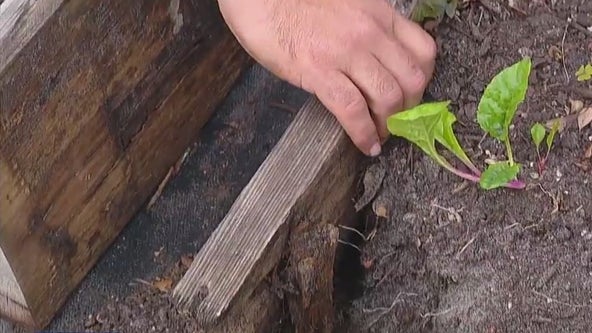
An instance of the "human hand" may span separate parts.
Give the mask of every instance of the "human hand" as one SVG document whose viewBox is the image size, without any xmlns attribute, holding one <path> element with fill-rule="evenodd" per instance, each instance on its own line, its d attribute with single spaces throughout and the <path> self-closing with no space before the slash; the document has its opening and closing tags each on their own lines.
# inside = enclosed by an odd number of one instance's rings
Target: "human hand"
<svg viewBox="0 0 592 333">
<path fill-rule="evenodd" d="M 364 153 L 371 156 L 380 155 L 381 145 L 388 137 L 387 118 L 394 113 L 419 103 L 433 72 L 436 54 L 436 43 L 420 26 L 408 20 L 393 9 L 386 0 L 219 0 L 220 9 L 229 27 L 246 51 L 263 66 L 282 79 L 315 95 L 338 120 L 355 145 Z"/>
</svg>

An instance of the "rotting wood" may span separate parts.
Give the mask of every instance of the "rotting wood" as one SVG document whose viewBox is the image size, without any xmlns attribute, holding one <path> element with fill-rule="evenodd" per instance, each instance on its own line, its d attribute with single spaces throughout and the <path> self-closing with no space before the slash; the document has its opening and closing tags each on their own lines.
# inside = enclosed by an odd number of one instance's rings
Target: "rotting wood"
<svg viewBox="0 0 592 333">
<path fill-rule="evenodd" d="M 283 258 L 290 262 L 289 275 L 293 277 L 295 285 L 306 290 L 300 294 L 307 299 L 291 298 L 290 302 L 299 310 L 298 316 L 306 323 L 303 327 L 316 327 L 321 332 L 327 332 L 331 327 L 331 290 L 323 292 L 322 288 L 328 287 L 333 275 L 333 253 L 321 253 L 328 258 L 322 259 L 315 251 L 323 248 L 334 253 L 335 243 L 333 226 L 343 220 L 344 216 L 353 210 L 352 191 L 357 170 L 357 162 L 361 156 L 336 120 L 314 96 L 301 109 L 293 122 L 248 184 L 241 193 L 221 223 L 198 253 L 188 271 L 174 289 L 173 294 L 181 310 L 194 312 L 200 324 L 206 327 L 213 327 L 225 323 L 222 318 L 230 308 L 249 308 L 248 298 Z M 312 272 L 301 269 L 312 262 L 321 265 L 322 270 L 307 280 L 304 275 Z M 318 231 L 326 237 L 312 238 L 310 232 Z M 290 257 L 290 250 L 298 251 L 297 255 Z M 317 250 L 309 248 L 319 246 Z"/>
<path fill-rule="evenodd" d="M 245 67 L 252 62 L 224 24 L 216 3 L 203 0 L 182 1 L 176 0 L 107 1 L 7 0 L 0 7 L 0 195 L 0 259 L 0 297 L 0 316 L 36 328 L 45 327 L 100 256 L 156 188 L 169 169 L 197 137 L 199 131 Z"/>
<path fill-rule="evenodd" d="M 263 283 L 255 289 L 247 301 L 249 307 L 236 307 L 230 310 L 224 322 L 217 326 L 207 330 L 206 333 L 250 333 L 273 332 L 277 332 L 276 328 L 278 324 L 277 319 L 281 316 L 282 306 L 282 301 L 273 291 L 271 287 L 267 283 Z"/>
<path fill-rule="evenodd" d="M 290 279 L 295 285 L 298 291 L 296 295 L 289 294 L 288 298 L 291 317 L 297 332 L 314 332 L 333 333 L 333 271 L 339 235 L 339 228 L 332 224 L 328 224 L 304 222 L 294 227 L 291 233 L 290 247 L 289 251 L 290 255 L 289 259 L 290 265 L 288 269 Z"/>
</svg>

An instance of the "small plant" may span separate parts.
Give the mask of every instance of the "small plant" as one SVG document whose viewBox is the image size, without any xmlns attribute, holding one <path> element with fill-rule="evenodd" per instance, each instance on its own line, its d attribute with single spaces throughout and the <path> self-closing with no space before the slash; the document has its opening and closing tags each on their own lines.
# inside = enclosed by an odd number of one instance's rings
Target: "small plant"
<svg viewBox="0 0 592 333">
<path fill-rule="evenodd" d="M 452 127 L 457 118 L 448 109 L 449 101 L 425 103 L 408 110 L 394 114 L 386 122 L 391 135 L 402 137 L 412 142 L 422 149 L 426 154 L 447 170 L 458 176 L 473 182 L 479 183 L 480 187 L 487 190 L 502 187 L 517 189 L 523 189 L 527 184 L 517 179 L 521 165 L 514 160 L 510 139 L 509 130 L 518 106 L 525 99 L 531 67 L 530 58 L 526 58 L 499 72 L 487 86 L 480 101 L 477 112 L 477 121 L 482 129 L 489 135 L 504 144 L 508 160 L 493 163 L 488 165 L 484 172 L 480 171 L 467 156 L 463 149 L 458 142 Z M 443 157 L 437 152 L 435 145 L 436 141 L 451 152 L 469 169 L 465 171 L 454 167 Z"/>
<path fill-rule="evenodd" d="M 458 0 L 416 0 L 414 8 L 412 8 L 411 19 L 417 22 L 422 22 L 426 19 L 434 19 L 438 20 L 442 19 L 445 14 L 449 17 L 454 17 L 458 4 Z"/>
<path fill-rule="evenodd" d="M 582 65 L 576 72 L 576 76 L 578 81 L 587 81 L 592 79 L 592 64 L 588 64 L 586 65 Z"/>
<path fill-rule="evenodd" d="M 535 146 L 537 154 L 538 160 L 537 164 L 537 168 L 539 175 L 542 175 L 545 169 L 546 164 L 555 136 L 558 131 L 560 122 L 557 120 L 554 121 L 548 136 L 547 135 L 546 144 L 547 148 L 544 158 L 540 152 L 540 146 L 544 139 L 547 134 L 546 128 L 539 123 L 535 123 L 531 128 L 531 137 Z"/>
</svg>

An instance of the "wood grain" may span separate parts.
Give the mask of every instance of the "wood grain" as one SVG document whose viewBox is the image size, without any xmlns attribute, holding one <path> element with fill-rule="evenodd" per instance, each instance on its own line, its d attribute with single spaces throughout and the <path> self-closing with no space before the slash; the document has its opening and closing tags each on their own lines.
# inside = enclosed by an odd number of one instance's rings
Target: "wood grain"
<svg viewBox="0 0 592 333">
<path fill-rule="evenodd" d="M 0 3 L 0 46 L 0 72 L 2 72 L 6 66 L 31 39 L 34 35 L 57 10 L 64 0 L 45 0 L 41 1 L 27 0 L 6 0 Z"/>
<path fill-rule="evenodd" d="M 11 11 L 20 15 L 13 23 L 2 23 L 0 40 L 10 47 L 0 49 L 0 149 L 0 247 L 24 297 L 29 317 L 14 316 L 15 307 L 0 302 L 0 314 L 11 319 L 38 328 L 45 326 L 120 231 L 156 188 L 169 169 L 196 138 L 201 128 L 241 72 L 251 61 L 224 24 L 215 2 L 202 0 L 82 1 L 21 1 L 9 0 L 3 4 L 0 19 L 7 17 L 8 8 L 25 8 Z M 38 29 L 34 33 L 22 29 Z"/>
<path fill-rule="evenodd" d="M 293 122 L 237 199 L 221 223 L 197 255 L 191 267 L 175 288 L 173 294 L 181 309 L 194 312 L 202 325 L 215 326 L 228 310 L 235 307 L 249 308 L 248 298 L 252 293 L 289 252 L 288 239 L 300 239 L 298 248 L 305 247 L 298 230 L 316 230 L 307 228 L 295 228 L 303 223 L 313 225 L 338 224 L 348 206 L 353 207 L 351 190 L 355 179 L 357 162 L 360 155 L 335 119 L 313 96 L 301 109 Z M 295 266 L 301 265 L 301 260 L 309 260 L 310 253 L 306 251 L 293 259 Z M 314 320 L 325 320 L 320 313 L 315 316 L 308 316 Z M 331 271 L 332 267 L 326 265 L 325 269 Z M 322 298 L 324 294 L 315 295 Z"/>
</svg>

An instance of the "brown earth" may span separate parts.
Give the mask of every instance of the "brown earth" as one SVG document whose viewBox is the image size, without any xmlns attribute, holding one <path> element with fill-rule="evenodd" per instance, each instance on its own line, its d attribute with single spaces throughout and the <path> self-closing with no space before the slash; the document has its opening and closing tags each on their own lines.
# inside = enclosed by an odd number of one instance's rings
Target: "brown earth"
<svg viewBox="0 0 592 333">
<path fill-rule="evenodd" d="M 342 327 L 338 332 L 591 332 L 592 328 L 592 199 L 590 160 L 585 158 L 587 149 L 592 149 L 592 129 L 588 126 L 581 130 L 576 126 L 566 127 L 557 138 L 542 177 L 536 177 L 536 152 L 530 141 L 529 128 L 536 121 L 544 122 L 559 116 L 565 116 L 571 105 L 570 99 L 583 101 L 586 106 L 592 105 L 590 85 L 576 80 L 575 73 L 579 66 L 592 61 L 592 33 L 582 28 L 592 26 L 592 2 L 584 0 L 560 1 L 515 1 L 517 10 L 487 0 L 464 8 L 457 19 L 447 20 L 435 31 L 440 50 L 436 75 L 427 93 L 435 100 L 452 99 L 452 109 L 459 119 L 455 129 L 460 140 L 472 159 L 482 167 L 486 157 L 505 157 L 503 146 L 488 138 L 482 141 L 483 134 L 475 120 L 477 104 L 485 86 L 499 70 L 516 62 L 524 55 L 532 56 L 534 64 L 531 83 L 525 103 L 519 109 L 511 135 L 516 159 L 525 166 L 520 177 L 529 184 L 523 191 L 503 189 L 484 191 L 474 184 L 466 184 L 438 166 L 416 148 L 401 140 L 392 140 L 383 156 L 370 163 L 387 171 L 381 189 L 364 213 L 364 233 L 375 235 L 363 244 L 360 261 L 367 268 L 363 276 L 361 295 L 342 311 Z M 386 208 L 388 218 L 379 217 L 374 213 Z M 567 27 L 567 17 L 574 15 L 577 22 Z"/>
</svg>

